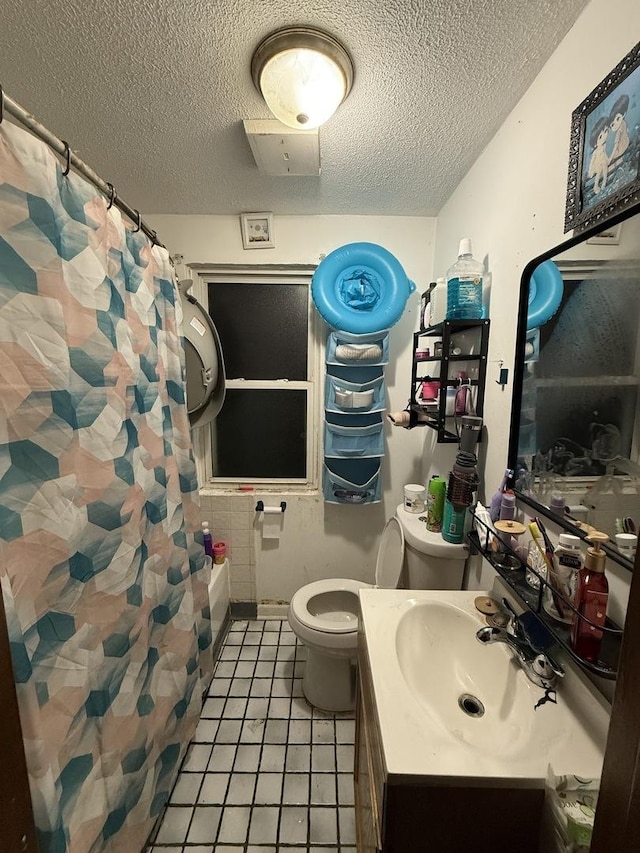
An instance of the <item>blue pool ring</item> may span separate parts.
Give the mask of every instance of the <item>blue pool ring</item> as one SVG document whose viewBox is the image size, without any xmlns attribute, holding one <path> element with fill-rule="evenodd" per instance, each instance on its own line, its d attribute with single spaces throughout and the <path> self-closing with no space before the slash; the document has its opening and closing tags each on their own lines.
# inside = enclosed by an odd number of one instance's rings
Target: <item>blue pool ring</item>
<svg viewBox="0 0 640 853">
<path fill-rule="evenodd" d="M 333 251 L 323 259 L 313 275 L 311 291 L 314 304 L 319 313 L 328 325 L 335 329 L 356 334 L 366 334 L 389 329 L 401 317 L 408 298 L 415 289 L 415 284 L 409 280 L 399 261 L 386 249 L 376 244 L 361 242 L 348 244 Z"/>
<path fill-rule="evenodd" d="M 561 273 L 556 264 L 550 259 L 537 266 L 530 278 L 529 287 L 527 322 L 527 330 L 538 328 L 551 319 L 560 306 L 563 295 L 563 282 Z"/>
</svg>

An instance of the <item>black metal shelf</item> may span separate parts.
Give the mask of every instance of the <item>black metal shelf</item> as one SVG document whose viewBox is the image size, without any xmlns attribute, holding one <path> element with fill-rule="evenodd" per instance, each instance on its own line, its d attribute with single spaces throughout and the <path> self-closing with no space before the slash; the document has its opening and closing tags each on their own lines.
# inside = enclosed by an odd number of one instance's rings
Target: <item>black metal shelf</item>
<svg viewBox="0 0 640 853">
<path fill-rule="evenodd" d="M 547 579 L 530 566 L 526 566 L 509 546 L 500 541 L 500 551 L 493 551 L 487 543 L 494 537 L 493 532 L 471 511 L 476 524 L 482 532 L 474 530 L 469 533 L 468 537 L 472 550 L 482 555 L 544 627 L 550 632 L 556 641 L 581 668 L 604 679 L 612 680 L 616 678 L 623 631 L 614 621 L 607 617 L 604 627 L 596 626 L 603 634 L 598 663 L 594 664 L 580 657 L 572 647 L 570 637 L 571 627 L 557 621 L 543 607 L 544 591 L 546 587 L 552 588 L 554 596 L 559 598 L 581 619 L 589 624 L 594 624 L 587 618 L 578 614 L 573 604 L 550 585 Z M 496 560 L 500 554 L 506 552 L 517 561 L 517 568 L 509 569 Z M 539 589 L 534 589 L 526 580 L 527 573 L 533 575 L 539 580 Z"/>
<path fill-rule="evenodd" d="M 450 363 L 475 362 L 478 366 L 478 377 L 469 381 L 470 385 L 476 389 L 475 413 L 481 417 L 483 413 L 484 395 L 486 378 L 488 343 L 490 320 L 478 319 L 474 320 L 447 320 L 423 330 L 413 333 L 413 353 L 410 397 L 406 409 L 410 414 L 409 429 L 419 426 L 425 426 L 437 431 L 437 443 L 453 443 L 460 440 L 454 427 L 453 431 L 447 427 L 447 420 L 452 424 L 456 421 L 453 416 L 446 415 L 446 394 L 440 393 L 437 411 L 426 411 L 415 399 L 418 384 L 427 379 L 417 375 L 423 372 L 421 366 L 429 363 L 440 365 L 436 375 L 427 377 L 439 382 L 440 388 L 455 387 L 461 384 L 459 379 L 450 379 L 448 373 Z M 479 330 L 479 353 L 454 355 L 450 353 L 452 339 L 455 335 L 472 330 Z M 442 338 L 442 355 L 417 359 L 418 339 L 425 336 Z"/>
</svg>

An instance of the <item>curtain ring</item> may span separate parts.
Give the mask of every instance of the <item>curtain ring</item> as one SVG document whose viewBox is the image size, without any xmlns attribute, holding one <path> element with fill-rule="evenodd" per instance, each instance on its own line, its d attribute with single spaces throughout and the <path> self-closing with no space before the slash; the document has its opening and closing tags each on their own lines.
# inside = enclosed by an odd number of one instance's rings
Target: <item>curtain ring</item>
<svg viewBox="0 0 640 853">
<path fill-rule="evenodd" d="M 65 178 L 69 174 L 71 167 L 71 150 L 68 142 L 62 140 L 65 147 L 66 166 L 62 173 Z"/>
<path fill-rule="evenodd" d="M 4 117 L 5 97 L 4 90 L 0 83 L 0 125 L 3 121 Z"/>
<path fill-rule="evenodd" d="M 132 233 L 136 233 L 140 231 L 141 225 L 141 215 L 140 213 L 137 209 L 135 212 L 137 217 L 136 222 L 136 227 L 137 228 L 133 229 Z"/>
<path fill-rule="evenodd" d="M 107 207 L 108 211 L 113 205 L 117 197 L 117 193 L 113 184 L 109 183 L 108 182 L 108 186 L 110 190 L 109 201 Z"/>
</svg>

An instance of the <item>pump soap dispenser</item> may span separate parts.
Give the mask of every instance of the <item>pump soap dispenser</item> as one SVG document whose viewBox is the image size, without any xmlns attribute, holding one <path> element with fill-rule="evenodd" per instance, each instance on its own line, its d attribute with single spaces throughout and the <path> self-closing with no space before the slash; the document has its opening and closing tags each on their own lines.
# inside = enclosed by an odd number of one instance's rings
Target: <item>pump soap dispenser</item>
<svg viewBox="0 0 640 853">
<path fill-rule="evenodd" d="M 571 645 L 575 652 L 586 661 L 595 664 L 598 660 L 603 634 L 601 629 L 605 624 L 608 595 L 608 582 L 605 575 L 606 554 L 601 549 L 601 544 L 609 539 L 607 535 L 598 531 L 594 531 L 585 538 L 595 544 L 588 548 L 583 567 L 579 572 L 574 604 L 577 609 L 571 631 Z"/>
</svg>

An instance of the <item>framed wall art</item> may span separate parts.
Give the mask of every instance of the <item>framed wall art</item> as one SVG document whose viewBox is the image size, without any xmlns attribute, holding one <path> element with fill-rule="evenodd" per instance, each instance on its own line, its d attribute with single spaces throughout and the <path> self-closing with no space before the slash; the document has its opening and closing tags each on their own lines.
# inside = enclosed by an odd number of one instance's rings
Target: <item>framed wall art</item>
<svg viewBox="0 0 640 853">
<path fill-rule="evenodd" d="M 569 168 L 565 216 L 565 232 L 573 228 L 578 232 L 598 224 L 606 225 L 607 221 L 640 198 L 640 43 L 638 43 L 572 113 Z"/>
<path fill-rule="evenodd" d="M 240 215 L 243 249 L 266 248 L 275 248 L 273 229 L 273 213 L 249 213 Z"/>
</svg>

